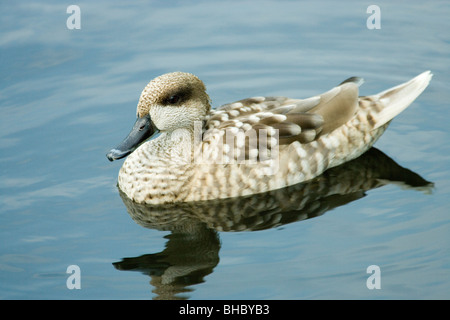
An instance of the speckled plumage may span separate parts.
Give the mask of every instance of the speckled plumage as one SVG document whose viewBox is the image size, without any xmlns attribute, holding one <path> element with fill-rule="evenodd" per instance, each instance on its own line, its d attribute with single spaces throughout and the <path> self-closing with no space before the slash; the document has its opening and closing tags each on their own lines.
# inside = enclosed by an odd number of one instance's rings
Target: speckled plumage
<svg viewBox="0 0 450 320">
<path fill-rule="evenodd" d="M 149 83 L 142 93 L 137 108 L 138 117 L 149 115 L 156 128 L 161 132 L 160 136 L 144 143 L 128 156 L 119 173 L 118 186 L 133 201 L 138 203 L 157 204 L 231 198 L 270 191 L 312 179 L 329 168 L 334 167 L 357 157 L 369 149 L 386 129 L 392 118 L 406 108 L 427 87 L 432 75 L 427 71 L 406 83 L 372 96 L 358 97 L 359 78 L 351 78 L 322 95 L 303 100 L 280 97 L 254 97 L 212 109 L 203 82 L 193 75 L 179 72 L 162 75 Z"/>
<path fill-rule="evenodd" d="M 201 235 L 199 224 L 206 224 L 205 229 L 220 231 L 251 231 L 277 227 L 288 223 L 322 215 L 327 211 L 365 196 L 367 191 L 390 184 L 398 185 L 403 189 L 420 191 L 424 193 L 431 193 L 435 185 L 410 170 L 402 167 L 378 149 L 372 148 L 359 157 L 327 171 L 315 178 L 306 182 L 287 187 L 249 196 L 214 200 L 156 205 L 135 203 L 122 192 L 119 193 L 131 217 L 140 225 L 147 228 L 185 233 L 194 236 Z"/>
</svg>

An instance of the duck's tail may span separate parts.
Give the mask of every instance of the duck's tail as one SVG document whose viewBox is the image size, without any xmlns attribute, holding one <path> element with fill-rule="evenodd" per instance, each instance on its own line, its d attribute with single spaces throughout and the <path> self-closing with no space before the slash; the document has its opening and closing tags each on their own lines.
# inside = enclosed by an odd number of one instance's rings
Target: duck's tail
<svg viewBox="0 0 450 320">
<path fill-rule="evenodd" d="M 432 77 L 432 73 L 429 71 L 425 71 L 409 81 L 379 93 L 373 97 L 380 101 L 384 107 L 377 115 L 374 129 L 376 129 L 391 121 L 396 116 L 410 105 L 425 89 L 428 85 Z"/>
</svg>

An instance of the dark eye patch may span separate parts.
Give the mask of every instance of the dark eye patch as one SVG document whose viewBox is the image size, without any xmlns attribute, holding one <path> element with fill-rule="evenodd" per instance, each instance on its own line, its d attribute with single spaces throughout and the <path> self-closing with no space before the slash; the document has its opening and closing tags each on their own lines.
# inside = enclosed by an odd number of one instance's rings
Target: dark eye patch
<svg viewBox="0 0 450 320">
<path fill-rule="evenodd" d="M 181 104 L 189 99 L 191 95 L 192 91 L 189 87 L 184 87 L 186 88 L 179 88 L 171 92 L 164 97 L 160 102 L 164 105 L 181 105 Z"/>
</svg>

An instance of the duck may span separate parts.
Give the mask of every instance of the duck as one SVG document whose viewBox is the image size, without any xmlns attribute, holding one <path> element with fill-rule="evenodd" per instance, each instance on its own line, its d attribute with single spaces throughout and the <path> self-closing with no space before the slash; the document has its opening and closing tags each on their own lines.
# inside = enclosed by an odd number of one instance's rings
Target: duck
<svg viewBox="0 0 450 320">
<path fill-rule="evenodd" d="M 184 72 L 172 72 L 161 75 L 150 81 L 141 93 L 137 106 L 137 119 L 127 137 L 106 155 L 110 161 L 126 158 L 119 171 L 117 185 L 121 192 L 135 203 L 159 205 L 243 197 L 280 189 L 308 181 L 317 177 L 327 170 L 357 158 L 369 150 L 385 131 L 392 120 L 410 105 L 427 87 L 432 77 L 431 71 L 425 71 L 408 81 L 374 95 L 359 97 L 359 87 L 365 81 L 359 77 L 348 78 L 327 92 L 309 98 L 301 99 L 278 96 L 260 96 L 243 99 L 213 109 L 203 81 L 193 74 Z"/>
</svg>

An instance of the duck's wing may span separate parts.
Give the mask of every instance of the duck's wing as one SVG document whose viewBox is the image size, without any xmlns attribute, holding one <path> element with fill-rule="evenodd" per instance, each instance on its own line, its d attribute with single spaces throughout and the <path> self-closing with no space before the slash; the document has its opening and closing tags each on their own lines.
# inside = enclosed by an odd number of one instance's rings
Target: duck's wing
<svg viewBox="0 0 450 320">
<path fill-rule="evenodd" d="M 358 87 L 360 83 L 360 78 L 350 78 L 326 93 L 306 99 L 291 99 L 284 97 L 256 97 L 245 99 L 232 103 L 224 105 L 217 109 L 211 111 L 204 127 L 203 141 L 209 144 L 213 141 L 219 141 L 218 136 L 222 137 L 222 142 L 228 138 L 228 145 L 234 140 L 234 148 L 246 148 L 245 155 L 257 144 L 260 145 L 261 136 L 267 136 L 269 149 L 272 144 L 285 145 L 297 141 L 301 143 L 309 143 L 317 139 L 320 135 L 327 134 L 347 122 L 354 116 L 358 103 Z M 252 146 L 252 136 L 257 139 Z"/>
</svg>

